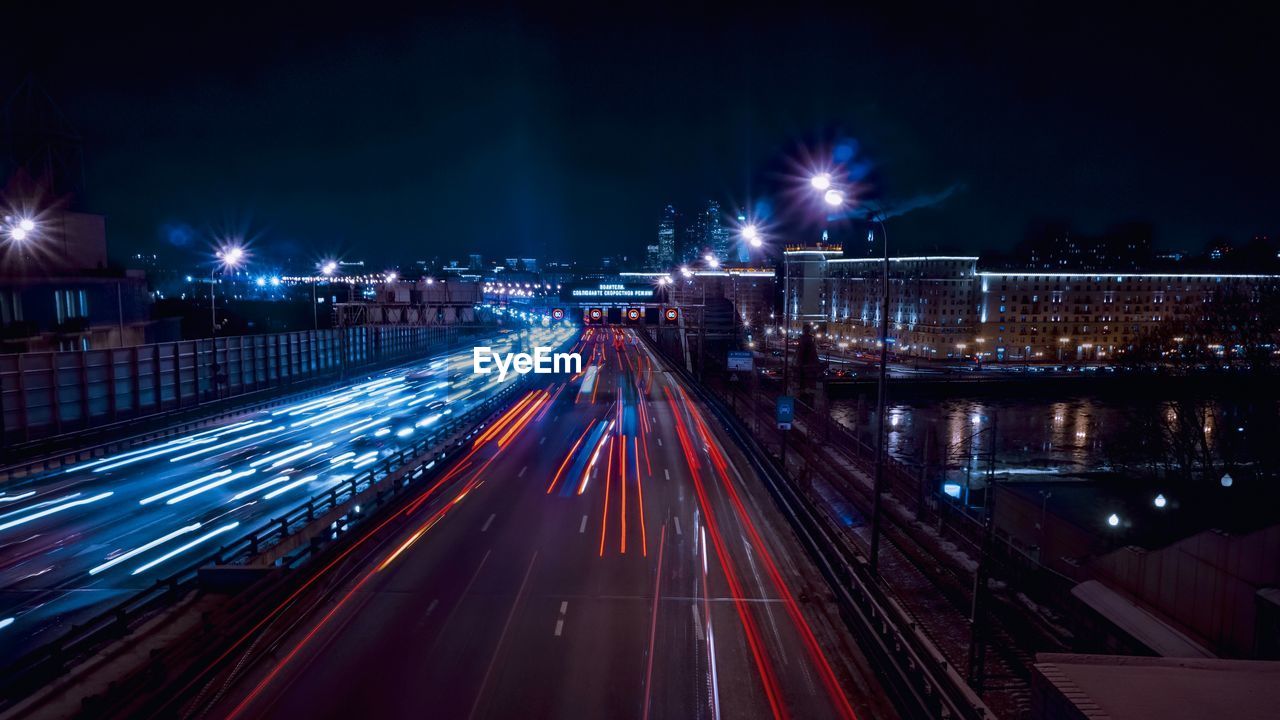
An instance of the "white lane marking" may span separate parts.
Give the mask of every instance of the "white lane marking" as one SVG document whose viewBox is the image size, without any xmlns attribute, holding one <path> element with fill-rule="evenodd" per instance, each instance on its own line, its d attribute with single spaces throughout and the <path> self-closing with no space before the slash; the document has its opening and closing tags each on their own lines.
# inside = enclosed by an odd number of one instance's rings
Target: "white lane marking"
<svg viewBox="0 0 1280 720">
<path fill-rule="evenodd" d="M 544 436 L 540 439 L 539 444 L 540 445 L 542 445 L 544 442 L 545 444 L 546 437 Z"/>
<path fill-rule="evenodd" d="M 491 514 L 482 527 L 481 532 L 486 532 L 496 517 L 496 512 L 495 514 Z"/>
<path fill-rule="evenodd" d="M 588 516 L 584 514 L 581 521 L 580 526 L 579 533 L 581 534 L 585 532 Z"/>
<path fill-rule="evenodd" d="M 555 626 L 554 635 L 557 637 L 561 636 L 565 620 L 565 616 L 567 612 L 568 602 L 567 600 L 561 602 L 559 612 L 560 616 Z"/>
<path fill-rule="evenodd" d="M 523 467 L 522 468 L 518 474 L 518 477 L 523 477 L 523 476 L 527 470 L 527 465 Z"/>
<path fill-rule="evenodd" d="M 657 439 L 658 446 L 661 447 L 663 446 L 662 440 L 659 436 Z"/>
<path fill-rule="evenodd" d="M 767 595 L 767 591 L 762 580 L 755 562 L 751 546 L 745 538 L 742 538 L 743 544 L 751 570 L 762 595 Z M 770 606 L 766 605 L 766 613 L 773 631 L 776 641 L 781 651 L 783 665 L 790 665 L 785 648 L 782 643 L 775 619 Z"/>
<path fill-rule="evenodd" d="M 691 606 L 692 614 L 697 638 L 700 642 L 705 640 L 705 636 L 697 605 L 695 601 Z"/>
<path fill-rule="evenodd" d="M 682 534 L 680 522 L 678 516 L 674 517 L 674 521 L 675 529 L 677 536 Z"/>
<path fill-rule="evenodd" d="M 480 684 L 476 698 L 467 717 L 474 718 L 481 702 L 486 696 L 487 687 L 498 658 L 501 652 L 512 621 L 519 607 L 524 596 L 526 587 L 537 557 L 537 551 L 535 551 L 518 590 L 498 639 L 488 666 Z"/>
<path fill-rule="evenodd" d="M 670 480 L 670 478 L 669 469 L 664 469 L 664 476 L 666 480 Z"/>
</svg>

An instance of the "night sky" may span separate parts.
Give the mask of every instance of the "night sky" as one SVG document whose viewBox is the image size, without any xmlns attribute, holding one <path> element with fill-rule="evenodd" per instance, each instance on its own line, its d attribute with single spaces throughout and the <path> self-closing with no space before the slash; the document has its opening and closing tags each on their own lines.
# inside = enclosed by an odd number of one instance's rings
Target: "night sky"
<svg viewBox="0 0 1280 720">
<path fill-rule="evenodd" d="M 214 232 L 244 232 L 267 252 L 315 257 L 337 251 L 376 262 L 480 252 L 491 256 L 638 253 L 654 238 L 659 211 L 669 200 L 690 209 L 706 197 L 737 206 L 760 196 L 782 197 L 785 169 L 810 146 L 820 156 L 838 140 L 852 137 L 872 171 L 870 193 L 892 203 L 952 190 L 944 202 L 893 219 L 892 238 L 904 251 L 1008 249 L 1036 220 L 1061 219 L 1088 233 L 1128 219 L 1154 222 L 1158 246 L 1199 249 L 1214 235 L 1239 240 L 1280 232 L 1276 17 L 1214 5 L 1197 14 L 1168 5 L 1147 10 L 1063 11 L 991 3 L 948 9 L 896 4 L 894 9 L 724 10 L 543 12 L 501 6 L 408 16 L 382 15 L 350 2 L 335 12 L 212 9 L 205 16 L 50 7 L 9 21 L 0 49 L 0 87 L 6 95 L 26 75 L 34 76 L 85 139 L 87 209 L 107 215 L 113 255 L 182 243 L 203 249 Z"/>
</svg>

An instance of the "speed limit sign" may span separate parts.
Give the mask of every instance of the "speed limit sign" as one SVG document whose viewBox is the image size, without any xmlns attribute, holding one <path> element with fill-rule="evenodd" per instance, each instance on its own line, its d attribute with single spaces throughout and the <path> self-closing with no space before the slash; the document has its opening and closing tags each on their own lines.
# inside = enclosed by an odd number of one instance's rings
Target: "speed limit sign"
<svg viewBox="0 0 1280 720">
<path fill-rule="evenodd" d="M 667 308 L 664 313 L 665 320 L 669 322 L 674 322 L 678 320 L 679 314 L 678 309 L 674 308 Z"/>
<path fill-rule="evenodd" d="M 558 321 L 563 320 L 565 313 L 564 309 L 560 308 L 555 308 L 551 310 L 551 319 Z"/>
</svg>

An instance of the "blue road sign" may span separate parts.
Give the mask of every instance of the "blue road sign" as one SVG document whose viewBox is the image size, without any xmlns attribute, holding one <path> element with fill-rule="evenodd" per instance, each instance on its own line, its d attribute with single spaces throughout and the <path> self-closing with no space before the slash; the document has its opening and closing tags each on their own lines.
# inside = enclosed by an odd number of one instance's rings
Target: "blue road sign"
<svg viewBox="0 0 1280 720">
<path fill-rule="evenodd" d="M 780 429 L 790 429 L 794 415 L 794 398 L 790 396 L 779 396 L 776 402 L 776 418 L 777 424 Z"/>
</svg>

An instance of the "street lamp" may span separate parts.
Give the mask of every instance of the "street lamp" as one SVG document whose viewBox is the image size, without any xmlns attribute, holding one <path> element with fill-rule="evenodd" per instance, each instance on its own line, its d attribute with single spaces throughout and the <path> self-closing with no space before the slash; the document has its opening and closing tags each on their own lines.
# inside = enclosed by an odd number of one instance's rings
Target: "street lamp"
<svg viewBox="0 0 1280 720">
<path fill-rule="evenodd" d="M 757 227 L 753 224 L 744 226 L 741 232 L 742 237 L 751 247 L 758 248 L 762 246 L 763 240 Z"/>
<path fill-rule="evenodd" d="M 313 330 L 318 330 L 318 317 L 316 307 L 318 303 L 316 290 L 319 279 L 313 276 L 312 280 L 313 294 L 312 306 L 313 314 Z M 321 273 L 327 278 L 332 276 L 336 271 L 338 266 L 335 261 L 329 260 L 321 263 L 319 268 Z"/>
<path fill-rule="evenodd" d="M 869 564 L 873 574 L 878 573 L 878 553 L 880 534 L 881 497 L 884 482 L 885 468 L 886 393 L 887 377 L 889 298 L 889 243 L 884 222 L 884 213 L 882 208 L 878 218 L 871 216 L 871 221 L 879 225 L 883 241 L 882 298 L 880 325 L 880 362 L 877 391 L 876 457 L 873 491 L 873 506 Z M 810 184 L 816 190 L 823 193 L 822 200 L 833 208 L 844 206 L 848 198 L 840 188 L 834 187 L 830 175 L 825 172 L 811 177 Z"/>
<path fill-rule="evenodd" d="M 217 336 L 215 272 L 220 268 L 224 271 L 237 269 L 245 259 L 245 252 L 243 248 L 235 244 L 225 246 L 215 252 L 215 261 L 210 274 L 211 329 L 212 336 Z"/>
</svg>

